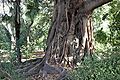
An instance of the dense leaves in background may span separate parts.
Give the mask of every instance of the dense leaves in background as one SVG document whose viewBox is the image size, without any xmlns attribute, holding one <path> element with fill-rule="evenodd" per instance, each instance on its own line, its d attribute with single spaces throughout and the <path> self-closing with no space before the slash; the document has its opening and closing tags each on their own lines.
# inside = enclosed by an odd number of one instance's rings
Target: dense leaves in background
<svg viewBox="0 0 120 80">
<path fill-rule="evenodd" d="M 88 58 L 83 61 L 79 67 L 77 68 L 79 69 L 74 70 L 71 72 L 71 76 L 68 76 L 68 80 L 119 80 L 120 78 L 120 74 L 119 76 L 120 72 L 120 56 L 119 52 L 114 52 L 107 51 L 107 53 L 103 53 L 107 55 L 108 56 L 102 55 L 101 57 L 99 56 L 94 55 L 93 59 L 95 60 L 88 59 Z M 111 53 L 111 55 L 107 54 L 110 53 Z"/>
<path fill-rule="evenodd" d="M 49 26 L 51 23 L 52 15 L 51 15 L 53 10 L 52 9 L 53 3 L 51 1 L 41 0 L 24 0 L 26 1 L 21 0 L 21 14 L 20 12 L 21 19 L 20 17 L 21 23 L 20 35 L 19 44 L 21 49 L 22 55 L 25 55 L 25 57 L 29 57 L 33 51 L 39 50 L 40 49 L 44 49 L 46 47 L 46 43 L 45 42 L 47 37 L 47 33 L 49 28 Z M 5 12 L 1 13 L 0 14 L 0 62 L 2 62 L 3 66 L 0 63 L 0 69 L 3 68 L 3 72 L 5 70 L 7 72 L 11 75 L 13 75 L 12 77 L 16 80 L 16 78 L 21 80 L 21 79 L 16 73 L 14 70 L 16 69 L 14 67 L 13 69 L 13 64 L 9 63 L 9 61 L 14 61 L 16 59 L 15 48 L 15 35 L 14 18 L 14 11 L 15 13 L 14 5 L 14 1 L 10 0 L 2 0 L 4 1 L 0 1 L 3 8 L 2 12 L 3 11 Z M 1 80 L 1 76 L 0 74 L 0 78 Z M 4 64 L 3 62 L 4 60 Z M 8 65 L 9 64 L 11 65 Z"/>
<path fill-rule="evenodd" d="M 46 46 L 46 40 L 49 27 L 51 23 L 52 15 L 52 9 L 53 3 L 51 1 L 41 0 L 24 0 L 26 1 L 21 1 L 21 23 L 20 36 L 19 45 L 23 54 L 28 55 L 35 50 L 44 49 Z M 2 50 L 6 50 L 14 52 L 15 42 L 14 20 L 14 16 L 13 14 L 15 10 L 14 10 L 13 6 L 13 2 L 12 1 L 8 1 L 4 0 L 6 1 L 0 4 L 4 4 L 4 6 L 7 6 L 8 10 L 3 12 L 5 13 L 1 14 L 0 19 L 1 25 L 0 29 L 1 35 L 0 33 L 1 44 L 0 42 L 1 47 L 0 47 Z M 3 11 L 5 8 L 6 7 L 3 7 Z M 13 47 L 11 50 L 11 46 Z M 2 34 L 3 33 L 5 34 Z"/>
<path fill-rule="evenodd" d="M 22 42 L 20 43 L 23 43 L 22 47 L 23 54 L 24 53 L 28 55 L 32 52 L 36 50 L 43 49 L 45 49 L 46 45 L 46 40 L 49 27 L 51 23 L 52 9 L 53 4 L 52 3 L 51 1 L 46 1 L 30 0 L 26 0 L 26 2 L 23 2 L 23 3 L 25 7 L 25 9 L 23 9 L 23 24 L 24 22 L 23 26 L 25 26 L 22 30 L 21 36 L 21 40 L 25 42 L 24 43 Z"/>
<path fill-rule="evenodd" d="M 105 5 L 94 11 L 93 18 L 94 16 L 94 23 L 95 21 L 94 25 L 95 27 L 94 31 L 95 33 L 94 37 L 95 35 L 95 40 L 100 43 L 104 44 L 108 43 L 106 44 L 111 44 L 111 46 L 119 46 L 120 42 L 120 1 L 118 0 L 113 0 L 113 2 L 107 5 Z"/>
<path fill-rule="evenodd" d="M 81 64 L 78 69 L 72 72 L 71 75 L 70 79 L 75 80 L 80 80 L 78 79 L 85 80 L 105 80 L 109 79 L 110 80 L 115 80 L 113 79 L 119 80 L 120 78 L 119 73 L 120 75 L 120 64 L 119 66 L 120 60 L 119 48 L 120 44 L 120 0 L 113 0 L 113 2 L 107 5 L 105 5 L 95 10 L 93 15 L 94 27 L 94 34 L 96 46 L 95 56 L 93 57 L 94 61 L 91 61 L 91 59 L 84 59 L 86 60 L 82 63 Z M 53 8 L 53 4 L 51 0 L 26 0 L 22 2 L 21 3 L 21 21 L 20 40 L 20 45 L 23 55 L 27 55 L 28 58 L 32 52 L 39 49 L 45 49 L 46 45 L 46 40 L 49 27 L 51 23 L 52 17 Z M 12 15 L 14 11 L 12 0 L 5 0 L 5 5 L 6 3 L 9 9 L 7 13 L 0 14 L 0 61 L 4 60 L 5 59 L 1 58 L 2 56 L 3 55 L 11 53 L 11 58 L 15 58 L 17 56 L 12 53 L 14 53 L 15 39 L 15 33 L 14 28 L 15 28 L 13 23 L 14 19 L 14 15 Z M 6 71 L 15 77 L 16 77 L 16 73 L 14 71 L 13 65 L 12 65 L 8 63 L 2 63 L 2 66 L 1 65 L 0 67 L 4 68 L 5 72 Z M 9 57 L 8 58 L 4 61 L 8 61 Z M 21 77 L 17 76 L 17 79 Z M 103 24 L 106 23 L 105 25 Z"/>
<path fill-rule="evenodd" d="M 10 36 L 9 32 L 2 26 L 4 25 L 0 25 L 1 26 L 0 29 L 0 49 L 4 49 L 2 50 L 6 49 L 4 50 L 10 49 L 10 43 L 7 43 L 11 41 L 8 36 Z M 4 35 L 3 36 L 3 34 L 4 34 Z"/>
<path fill-rule="evenodd" d="M 110 36 L 109 40 L 112 46 L 120 46 L 120 1 L 119 0 L 115 0 L 114 2 L 110 4 L 111 7 L 109 12 L 110 14 L 110 19 L 109 17 L 110 23 L 109 27 L 110 29 Z"/>
</svg>

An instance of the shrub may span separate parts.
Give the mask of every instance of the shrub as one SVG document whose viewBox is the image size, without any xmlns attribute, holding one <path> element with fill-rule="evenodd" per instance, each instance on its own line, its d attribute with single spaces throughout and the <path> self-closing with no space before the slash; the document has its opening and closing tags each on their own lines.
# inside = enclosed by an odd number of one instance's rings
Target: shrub
<svg viewBox="0 0 120 80">
<path fill-rule="evenodd" d="M 75 70 L 71 71 L 70 76 L 66 79 L 69 80 L 120 80 L 120 54 L 118 53 L 113 52 L 113 54 L 109 55 L 109 58 L 107 54 L 107 57 L 104 56 L 104 58 L 101 58 L 101 59 L 96 56 L 93 57 L 93 60 L 89 59 L 88 58 L 83 61 L 79 67 Z"/>
</svg>

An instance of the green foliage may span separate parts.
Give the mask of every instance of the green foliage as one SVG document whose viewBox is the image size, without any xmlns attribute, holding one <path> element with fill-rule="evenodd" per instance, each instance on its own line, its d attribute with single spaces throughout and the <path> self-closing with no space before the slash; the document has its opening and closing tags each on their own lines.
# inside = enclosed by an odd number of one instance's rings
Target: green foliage
<svg viewBox="0 0 120 80">
<path fill-rule="evenodd" d="M 10 50 L 10 45 L 11 41 L 9 37 L 10 35 L 7 31 L 5 27 L 3 26 L 5 25 L 0 25 L 0 49 L 9 50 Z"/>
<path fill-rule="evenodd" d="M 0 68 L 5 71 L 9 74 L 10 74 L 10 75 L 12 78 L 12 80 L 24 80 L 24 79 L 20 74 L 15 71 L 15 69 L 16 69 L 14 65 L 9 62 L 4 62 L 0 64 Z M 0 80 L 4 80 L 5 79 L 1 79 L 2 77 L 0 74 Z"/>
<path fill-rule="evenodd" d="M 51 23 L 53 7 L 52 1 L 50 0 L 47 1 L 43 0 L 24 0 L 26 1 L 21 1 L 21 14 L 20 18 L 21 23 L 20 34 L 19 44 L 23 57 L 25 54 L 28 59 L 32 54 L 31 53 L 36 50 L 43 49 L 47 48 L 46 47 L 46 42 L 48 30 Z M 14 7 L 13 2 L 9 1 L 7 3 L 7 0 L 5 4 L 4 2 L 5 8 L 7 5 L 9 13 L 7 12 L 2 13 L 0 16 L 0 49 L 3 50 L 7 50 L 8 52 L 7 54 L 11 57 L 10 61 L 12 61 L 16 60 L 16 56 L 15 49 L 16 44 L 15 40 L 16 38 L 15 34 L 14 15 L 15 10 Z M 1 54 L 2 56 L 5 54 Z"/>
<path fill-rule="evenodd" d="M 98 43 L 105 44 L 109 44 L 113 47 L 116 46 L 120 46 L 120 1 L 118 0 L 113 0 L 112 2 L 107 5 L 105 5 L 95 10 L 93 15 L 94 21 L 93 19 L 94 23 L 94 32 L 95 36 L 94 34 L 95 39 Z"/>
<path fill-rule="evenodd" d="M 111 8 L 107 5 L 103 5 L 105 6 L 100 7 L 93 12 L 93 18 L 94 32 L 94 37 L 96 42 L 103 44 L 107 44 L 108 43 L 109 35 L 108 36 L 109 32 L 109 27 L 108 26 L 109 22 L 108 18 L 109 14 L 108 11 L 109 13 L 109 8 Z"/>
<path fill-rule="evenodd" d="M 28 20 L 29 17 L 32 20 L 35 22 L 32 24 L 32 26 L 30 27 L 30 34 L 29 35 L 30 44 L 32 44 L 32 47 L 34 47 L 34 50 L 35 48 L 44 49 L 46 46 L 47 33 L 48 33 L 48 30 L 51 23 L 51 17 L 52 17 L 52 6 L 53 6 L 51 1 L 38 1 L 38 0 L 31 0 L 30 1 L 29 0 L 27 1 L 27 5 L 26 6 L 27 6 L 27 12 L 26 13 L 28 13 L 28 15 L 26 15 L 28 17 L 27 20 Z M 33 14 L 34 14 L 34 18 L 31 18 L 31 16 L 29 16 L 31 14 L 30 12 L 34 13 L 32 14 L 33 17 Z M 28 6 L 27 5 L 30 5 L 34 7 L 30 7 L 28 8 Z M 28 11 L 30 11 L 29 13 Z M 35 10 L 37 10 L 35 11 Z M 37 1 L 37 2 L 36 2 Z M 33 12 L 32 11 L 33 11 Z M 29 22 L 29 21 L 28 21 Z"/>
<path fill-rule="evenodd" d="M 32 19 L 34 19 L 37 14 L 38 14 L 39 10 L 39 1 L 37 0 L 26 0 L 26 4 L 25 4 L 27 8 L 26 16 L 27 16 Z"/>
<path fill-rule="evenodd" d="M 111 13 L 109 14 L 111 14 L 109 19 L 110 21 L 110 25 L 109 26 L 110 30 L 110 34 L 109 41 L 110 42 L 112 46 L 120 46 L 120 1 L 116 0 L 114 0 L 113 3 L 110 4 L 111 8 L 109 12 Z"/>
<path fill-rule="evenodd" d="M 71 76 L 67 79 L 74 80 L 120 80 L 120 75 L 119 77 L 120 71 L 120 56 L 119 51 L 120 47 L 120 0 L 113 0 L 110 4 L 103 6 L 94 11 L 93 17 L 94 19 L 94 31 L 95 35 L 94 35 L 96 42 L 96 47 L 95 45 L 96 51 L 96 53 L 93 58 L 94 60 L 92 61 L 91 59 L 87 58 L 81 64 L 77 70 L 73 70 L 71 73 Z M 24 55 L 28 58 L 30 58 L 32 51 L 36 50 L 37 49 L 45 49 L 46 47 L 46 41 L 49 27 L 51 23 L 52 18 L 53 6 L 52 0 L 25 0 L 25 2 L 22 2 L 21 14 L 21 20 L 20 39 L 20 45 L 23 56 Z M 14 14 L 13 16 L 14 11 L 15 11 L 11 1 L 13 0 L 8 0 L 10 4 L 8 4 L 9 6 L 9 14 L 6 13 L 1 15 L 0 18 L 0 50 L 4 50 L 8 53 L 4 53 L 0 52 L 0 57 L 0 62 L 2 61 L 0 68 L 4 69 L 6 71 L 11 75 L 12 75 L 13 80 L 22 80 L 21 76 L 17 73 L 15 72 L 15 68 L 10 62 L 6 62 L 6 61 L 11 61 L 11 62 L 15 61 L 16 58 L 15 49 L 11 49 L 12 42 L 10 38 L 11 38 L 11 36 L 15 37 L 14 24 Z M 4 60 L 1 56 L 3 56 L 6 55 L 10 56 L 10 60 L 8 56 L 7 60 Z M 106 21 L 108 21 L 107 26 L 109 23 L 109 26 L 107 27 L 103 25 L 102 24 Z M 6 25 L 7 24 L 9 24 L 11 29 L 11 34 L 7 29 L 8 25 Z M 4 26 L 3 23 L 5 23 L 5 24 Z M 110 47 L 111 49 L 107 48 Z M 33 20 L 33 24 L 32 22 Z"/>
<path fill-rule="evenodd" d="M 35 46 L 34 48 L 34 44 L 28 43 L 27 46 L 25 46 L 23 45 L 21 49 L 22 53 L 23 53 L 23 57 L 27 59 L 31 58 L 32 55 L 32 51 L 33 53 Z"/>
<path fill-rule="evenodd" d="M 93 56 L 93 60 L 89 59 L 91 58 L 86 58 L 77 69 L 70 72 L 70 76 L 68 76 L 67 80 L 120 80 L 120 52 L 120 33 L 120 1 L 118 0 L 113 0 L 110 4 L 103 6 L 94 11 L 93 17 L 94 19 L 94 31 L 95 35 L 94 35 L 96 43 L 95 48 L 96 50 Z M 106 26 L 103 25 L 104 22 L 107 22 Z"/>
<path fill-rule="evenodd" d="M 100 56 L 96 55 L 93 56 L 93 60 L 86 58 L 88 59 L 85 59 L 78 68 L 78 69 L 72 71 L 68 79 L 69 80 L 120 80 L 120 74 L 119 76 L 120 72 L 120 55 L 118 50 L 119 50 L 118 48 L 116 53 L 115 51 L 113 52 L 109 52 L 105 54 L 107 55 L 103 54 L 100 58 Z M 107 54 L 110 53 L 112 54 Z"/>
<path fill-rule="evenodd" d="M 2 17 L 2 21 L 7 22 L 5 21 L 10 21 L 11 20 L 11 16 L 9 16 L 6 14 Z"/>
<path fill-rule="evenodd" d="M 107 36 L 105 32 L 101 29 L 101 30 L 96 31 L 95 38 L 96 41 L 100 43 L 104 43 L 104 45 L 107 41 Z"/>
</svg>

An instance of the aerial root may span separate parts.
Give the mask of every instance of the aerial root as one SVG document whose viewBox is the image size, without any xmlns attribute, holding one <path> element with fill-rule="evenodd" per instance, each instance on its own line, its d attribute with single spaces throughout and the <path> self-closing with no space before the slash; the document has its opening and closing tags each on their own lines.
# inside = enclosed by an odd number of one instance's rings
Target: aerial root
<svg viewBox="0 0 120 80">
<path fill-rule="evenodd" d="M 61 79 L 65 78 L 66 74 L 67 74 L 67 70 L 62 67 L 55 67 L 50 65 L 50 64 L 42 62 L 42 60 L 38 59 L 38 60 L 31 62 L 27 63 L 29 64 L 24 64 L 23 66 L 19 66 L 21 67 L 15 71 L 19 73 L 21 73 L 24 77 L 28 78 L 27 77 L 31 76 L 36 75 L 36 74 L 44 77 L 48 75 L 49 74 L 59 74 L 59 78 L 58 76 L 57 80 L 61 80 Z"/>
</svg>

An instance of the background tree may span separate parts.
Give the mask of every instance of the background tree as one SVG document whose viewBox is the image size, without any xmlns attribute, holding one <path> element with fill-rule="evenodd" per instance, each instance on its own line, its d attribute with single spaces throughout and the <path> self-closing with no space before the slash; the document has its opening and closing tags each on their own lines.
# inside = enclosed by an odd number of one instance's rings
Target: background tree
<svg viewBox="0 0 120 80">
<path fill-rule="evenodd" d="M 20 58 L 29 58 L 32 54 L 34 52 L 39 50 L 43 50 L 46 46 L 45 42 L 47 37 L 46 38 L 48 30 L 50 23 L 51 25 L 51 21 L 52 5 L 51 1 L 45 1 L 31 0 L 27 0 L 25 1 L 21 1 L 20 10 L 20 14 L 19 12 L 20 18 L 20 26 L 19 38 L 18 42 L 19 42 L 18 46 L 21 52 L 19 53 L 23 56 Z M 12 61 L 16 61 L 17 57 L 18 59 L 17 55 L 16 51 L 17 51 L 15 47 L 17 44 L 15 40 L 16 40 L 16 33 L 15 28 L 16 28 L 16 31 L 19 27 L 15 27 L 15 16 L 16 11 L 15 7 L 16 1 L 8 0 L 5 0 L 1 1 L 1 7 L 3 12 L 1 12 L 0 18 L 1 23 L 0 23 L 2 27 L 1 28 L 1 33 L 5 33 L 5 35 L 1 34 L 1 49 L 4 50 L 8 51 L 11 54 L 7 54 L 11 56 Z"/>
<path fill-rule="evenodd" d="M 22 1 L 18 0 L 15 0 L 14 6 L 15 8 L 15 13 L 13 14 L 15 14 L 14 18 L 15 22 L 15 26 L 16 38 L 16 50 L 15 48 L 16 51 L 18 62 L 22 63 L 21 62 L 21 57 L 22 55 L 20 51 L 20 30 L 21 26 L 20 17 L 20 2 Z"/>
</svg>

